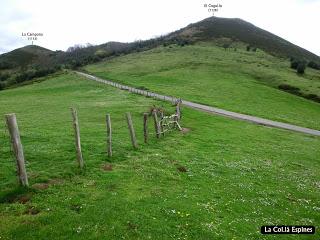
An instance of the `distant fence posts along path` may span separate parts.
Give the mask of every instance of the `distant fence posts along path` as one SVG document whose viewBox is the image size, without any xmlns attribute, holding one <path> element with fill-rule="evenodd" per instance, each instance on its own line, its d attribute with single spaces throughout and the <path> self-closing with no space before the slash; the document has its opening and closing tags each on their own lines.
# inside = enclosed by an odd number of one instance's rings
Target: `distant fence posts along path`
<svg viewBox="0 0 320 240">
<path fill-rule="evenodd" d="M 71 108 L 72 115 L 73 121 L 74 132 L 75 138 L 75 143 L 77 159 L 80 168 L 81 170 L 84 166 L 84 162 L 81 149 L 80 133 L 78 119 L 77 112 L 75 108 Z"/>
<path fill-rule="evenodd" d="M 316 136 L 320 136 L 320 131 L 313 129 L 290 124 L 281 122 L 279 122 L 250 115 L 243 114 L 235 112 L 230 111 L 223 109 L 193 102 L 184 100 L 180 103 L 186 106 L 195 109 L 199 111 L 207 112 L 213 114 L 219 115 L 233 119 L 242 120 L 261 125 L 284 129 L 292 131 L 299 132 Z M 102 83 L 112 85 L 113 81 L 103 79 L 83 72 L 73 71 L 77 74 L 85 77 L 85 78 L 93 80 Z M 162 95 L 150 92 L 149 91 L 150 96 L 158 99 L 162 100 Z M 173 97 L 173 101 L 182 100 L 177 98 Z M 171 100 L 167 95 L 166 98 L 167 100 Z M 127 86 L 121 85 L 125 87 Z"/>
<path fill-rule="evenodd" d="M 20 135 L 16 118 L 16 116 L 13 112 L 13 114 L 9 114 L 5 115 L 7 126 L 10 134 L 12 147 L 13 149 L 16 160 L 17 168 L 17 172 L 19 179 L 20 184 L 23 186 L 29 186 L 25 163 L 23 148 L 21 142 Z"/>
</svg>

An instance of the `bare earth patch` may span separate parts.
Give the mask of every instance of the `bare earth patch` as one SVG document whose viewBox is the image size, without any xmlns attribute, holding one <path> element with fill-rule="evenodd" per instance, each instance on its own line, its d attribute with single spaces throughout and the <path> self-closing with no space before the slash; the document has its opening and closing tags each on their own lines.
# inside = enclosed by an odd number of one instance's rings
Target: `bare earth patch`
<svg viewBox="0 0 320 240">
<path fill-rule="evenodd" d="M 183 166 L 178 166 L 177 169 L 179 172 L 187 172 L 187 168 Z"/>
<path fill-rule="evenodd" d="M 191 131 L 191 129 L 187 128 L 182 128 L 181 132 L 184 134 L 185 134 Z"/>
<path fill-rule="evenodd" d="M 27 208 L 25 212 L 25 214 L 32 215 L 36 215 L 41 211 L 32 206 L 31 206 Z"/>
<path fill-rule="evenodd" d="M 113 169 L 112 165 L 110 164 L 104 164 L 104 166 L 103 164 L 101 168 L 105 171 L 112 171 Z"/>
<path fill-rule="evenodd" d="M 33 188 L 39 190 L 44 190 L 48 188 L 49 186 L 49 184 L 47 183 L 35 183 L 37 184 L 33 184 L 32 187 Z"/>
<path fill-rule="evenodd" d="M 10 204 L 14 203 L 18 203 L 25 204 L 30 201 L 33 195 L 33 193 L 31 192 L 22 193 L 16 192 L 10 192 L 0 198 L 0 203 L 10 203 Z"/>
<path fill-rule="evenodd" d="M 128 230 L 132 230 L 136 231 L 138 229 L 138 225 L 134 223 L 130 222 L 127 222 L 127 228 Z"/>
<path fill-rule="evenodd" d="M 82 206 L 79 204 L 74 204 L 70 206 L 70 209 L 76 212 L 76 213 L 80 213 L 81 209 L 82 211 Z"/>
<path fill-rule="evenodd" d="M 23 195 L 17 196 L 16 200 L 15 198 L 13 202 L 18 202 L 24 204 L 30 201 L 32 197 L 32 195 L 30 194 L 27 194 Z"/>
<path fill-rule="evenodd" d="M 113 183 L 110 184 L 106 186 L 107 190 L 112 192 L 116 191 L 117 187 L 117 185 Z"/>
<path fill-rule="evenodd" d="M 64 182 L 64 180 L 59 178 L 54 178 L 56 179 L 51 179 L 47 182 L 51 185 L 62 185 Z"/>
</svg>

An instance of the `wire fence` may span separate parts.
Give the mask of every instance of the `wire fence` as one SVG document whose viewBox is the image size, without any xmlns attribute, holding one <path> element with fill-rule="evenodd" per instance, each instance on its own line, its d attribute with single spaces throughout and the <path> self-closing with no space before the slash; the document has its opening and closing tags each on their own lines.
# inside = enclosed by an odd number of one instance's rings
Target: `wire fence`
<svg viewBox="0 0 320 240">
<path fill-rule="evenodd" d="M 51 116 L 49 112 L 45 117 L 40 117 L 35 121 L 31 121 L 32 117 L 21 114 L 22 118 L 18 113 L 17 120 L 21 139 L 25 153 L 27 164 L 32 164 L 34 170 L 39 170 L 44 166 L 49 164 L 45 161 L 55 161 L 63 164 L 71 159 L 76 159 L 75 154 L 75 148 L 74 131 L 72 128 L 72 119 L 70 111 L 65 111 Z M 88 155 L 106 157 L 106 141 L 107 135 L 105 115 L 93 116 L 87 114 L 82 115 L 80 110 L 79 115 L 79 120 L 81 141 L 81 145 L 85 153 L 85 162 Z M 111 114 L 113 142 L 112 143 L 115 154 L 123 154 L 131 148 L 128 126 L 125 120 L 125 114 Z M 156 132 L 153 124 L 148 124 L 148 135 L 154 136 L 172 131 L 180 128 L 176 114 L 165 116 L 163 109 L 153 107 L 149 109 L 148 117 L 151 121 L 152 116 L 151 111 L 156 111 L 156 114 L 159 119 L 158 124 L 162 127 L 160 132 Z M 9 142 L 11 137 L 5 122 L 3 121 L 1 126 L 0 137 L 0 162 L 6 169 L 10 166 L 14 166 L 16 161 L 14 153 L 16 151 Z M 142 113 L 134 113 L 133 118 L 134 128 L 137 133 L 139 142 L 142 142 L 143 134 Z M 42 162 L 37 166 L 33 164 L 40 160 Z"/>
<path fill-rule="evenodd" d="M 159 94 L 146 90 L 136 88 L 125 85 L 108 80 L 103 79 L 81 72 L 75 72 L 78 74 L 95 81 L 98 82 L 112 86 L 120 89 L 129 91 L 130 92 L 146 96 L 146 97 L 150 97 L 152 98 L 170 102 L 174 105 L 176 105 L 178 103 L 182 103 L 182 102 L 181 98 L 179 98 L 172 96 L 167 96 Z"/>
</svg>

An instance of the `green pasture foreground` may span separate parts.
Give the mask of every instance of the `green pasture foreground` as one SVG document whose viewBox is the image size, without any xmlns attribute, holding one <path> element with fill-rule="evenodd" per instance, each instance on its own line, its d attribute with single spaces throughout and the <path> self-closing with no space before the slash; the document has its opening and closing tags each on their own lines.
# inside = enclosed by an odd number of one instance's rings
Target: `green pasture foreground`
<svg viewBox="0 0 320 240">
<path fill-rule="evenodd" d="M 142 123 L 142 114 L 153 105 L 162 106 L 170 113 L 174 111 L 174 106 L 83 79 L 71 73 L 51 77 L 39 83 L 0 92 L 0 114 L 16 112 L 29 173 L 30 190 L 18 187 L 13 156 L 10 152 L 9 140 L 4 121 L 0 126 L 0 239 L 209 239 L 319 239 L 320 215 L 320 138 L 229 119 L 183 108 L 182 126 L 186 129 L 184 133 L 173 132 L 158 140 L 153 136 L 148 144 L 143 144 Z M 292 235 L 264 236 L 260 234 L 260 226 L 277 224 L 300 225 L 317 225 L 317 235 Z M 71 106 L 78 108 L 83 153 L 86 169 L 81 173 L 77 167 L 70 110 Z M 114 157 L 109 160 L 106 155 L 105 113 L 110 113 L 113 127 Z M 139 142 L 138 150 L 132 149 L 124 115 L 129 110 L 132 114 Z M 153 133 L 153 126 L 151 121 L 148 129 Z"/>
<path fill-rule="evenodd" d="M 143 87 L 159 93 L 176 96 L 187 100 L 222 108 L 233 111 L 316 129 L 320 130 L 320 104 L 288 93 L 278 89 L 279 84 L 285 84 L 299 88 L 303 94 L 315 94 L 320 96 L 320 76 L 319 71 L 307 68 L 305 75 L 299 77 L 294 70 L 289 68 L 290 63 L 288 59 L 280 59 L 269 55 L 259 50 L 255 52 L 247 52 L 243 46 L 238 47 L 236 52 L 232 49 L 225 50 L 210 43 L 201 43 L 182 47 L 173 45 L 169 47 L 160 47 L 147 51 L 126 55 L 85 67 L 87 71 L 101 77 L 138 87 Z"/>
</svg>

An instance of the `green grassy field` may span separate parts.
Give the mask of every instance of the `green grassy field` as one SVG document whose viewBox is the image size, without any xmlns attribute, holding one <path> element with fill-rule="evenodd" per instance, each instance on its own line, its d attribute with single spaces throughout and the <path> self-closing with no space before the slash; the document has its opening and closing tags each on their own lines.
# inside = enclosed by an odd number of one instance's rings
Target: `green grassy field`
<svg viewBox="0 0 320 240">
<path fill-rule="evenodd" d="M 288 84 L 300 88 L 304 94 L 315 94 L 320 96 L 320 76 L 318 71 L 308 68 L 304 76 L 297 75 L 289 66 L 289 60 L 280 59 L 269 55 L 259 50 L 255 52 L 248 52 L 244 50 L 245 47 L 240 45 L 236 51 L 230 49 L 226 51 L 222 48 L 209 43 L 203 43 L 194 45 L 182 47 L 172 45 L 171 47 L 161 47 L 148 51 L 126 55 L 107 61 L 85 67 L 87 71 L 101 77 L 139 87 L 145 87 L 153 91 L 179 97 L 188 100 L 223 108 L 229 110 L 312 128 L 320 130 L 320 104 L 276 89 L 281 84 Z"/>
<path fill-rule="evenodd" d="M 0 142 L 0 239 L 190 239 L 319 239 L 319 232 L 313 236 L 295 236 L 291 235 L 263 236 L 259 233 L 261 225 L 283 224 L 294 225 L 314 225 L 320 228 L 320 158 L 320 138 L 256 125 L 183 108 L 182 126 L 189 129 L 187 133 L 173 132 L 157 141 L 153 135 L 149 144 L 142 144 L 142 113 L 148 110 L 152 105 L 163 106 L 170 112 L 175 108 L 167 104 L 83 79 L 70 73 L 49 78 L 45 81 L 14 89 L 2 91 L 0 95 L 0 114 L 16 112 L 26 158 L 30 184 L 29 190 L 19 188 L 15 174 L 15 165 L 10 149 L 8 134 L 3 120 L 1 125 Z M 78 108 L 83 152 L 86 168 L 84 172 L 77 170 L 70 110 L 71 105 Z M 105 113 L 110 113 L 113 122 L 114 158 L 108 159 L 105 152 Z M 124 113 L 128 111 L 132 113 L 140 148 L 134 151 L 130 144 Z M 102 167 L 106 164 L 112 164 L 112 171 L 107 171 Z M 150 132 L 154 128 L 150 122 Z M 179 171 L 183 166 L 187 171 Z"/>
</svg>

